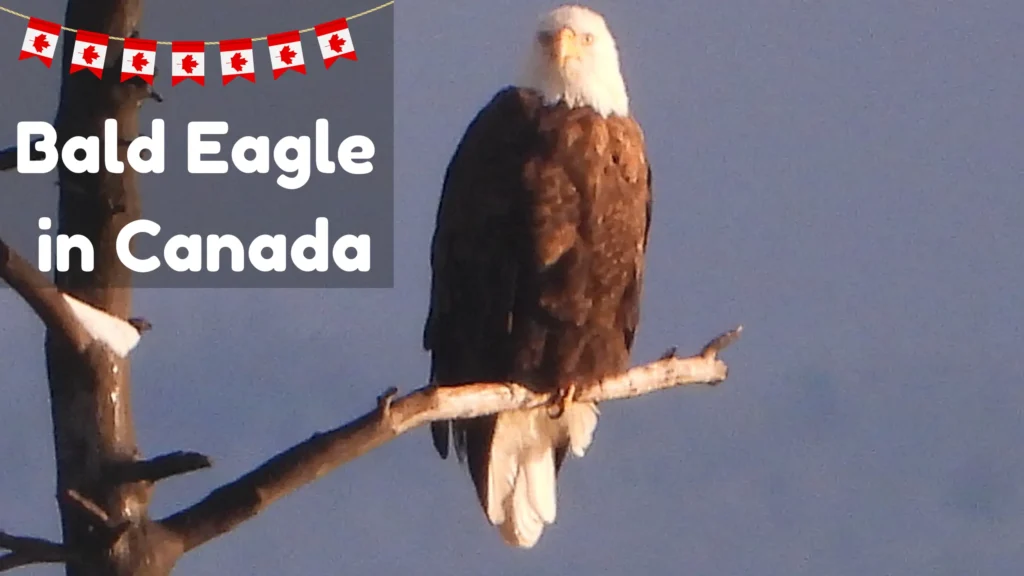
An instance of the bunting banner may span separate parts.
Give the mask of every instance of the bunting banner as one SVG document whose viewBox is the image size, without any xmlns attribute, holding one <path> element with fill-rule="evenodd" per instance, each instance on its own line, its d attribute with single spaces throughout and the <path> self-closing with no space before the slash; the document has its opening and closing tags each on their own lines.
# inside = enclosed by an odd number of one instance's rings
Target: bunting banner
<svg viewBox="0 0 1024 576">
<path fill-rule="evenodd" d="M 205 66 L 205 56 L 204 43 L 200 41 L 174 41 L 172 45 L 172 87 L 186 79 L 191 79 L 200 85 L 204 86 Z"/>
<path fill-rule="evenodd" d="M 152 86 L 155 71 L 155 65 L 157 44 L 155 40 L 149 40 L 134 38 L 127 38 L 124 42 L 121 75 L 120 81 L 124 82 L 133 77 L 139 77 Z"/>
<path fill-rule="evenodd" d="M 240 77 L 255 83 L 255 68 L 253 62 L 253 41 L 249 39 L 237 39 L 220 42 L 223 84 L 227 84 L 236 77 Z"/>
<path fill-rule="evenodd" d="M 70 66 L 70 73 L 73 74 L 81 70 L 89 70 L 98 78 L 102 77 L 109 39 L 107 35 L 94 33 L 86 31 L 81 31 L 76 34 L 76 39 Z"/>
<path fill-rule="evenodd" d="M 302 74 L 306 72 L 299 32 L 292 31 L 268 36 L 268 43 L 273 74 L 275 80 L 289 70 L 294 70 Z"/>
<path fill-rule="evenodd" d="M 356 53 L 351 38 L 346 19 L 343 18 L 319 25 L 314 28 L 326 69 L 329 69 L 332 64 L 341 57 L 352 60 L 357 60 Z"/>
<path fill-rule="evenodd" d="M 19 60 L 37 57 L 49 68 L 52 63 L 61 30 L 60 25 L 34 18 L 30 18 L 20 54 Z"/>
<path fill-rule="evenodd" d="M 62 30 L 76 34 L 70 65 L 70 74 L 87 70 L 99 78 L 103 78 L 110 40 L 124 42 L 119 81 L 124 82 L 136 76 L 152 86 L 155 75 L 158 45 L 171 45 L 171 86 L 190 79 L 201 86 L 205 86 L 206 73 L 205 58 L 205 45 L 219 45 L 220 68 L 224 86 L 237 77 L 256 82 L 253 45 L 255 41 L 267 41 L 273 80 L 277 79 L 290 70 L 306 75 L 301 35 L 308 32 L 314 33 L 325 68 L 329 69 L 339 59 L 358 61 L 348 21 L 395 4 L 392 0 L 350 17 L 332 20 L 310 28 L 273 34 L 266 37 L 215 41 L 160 41 L 136 38 L 121 38 L 84 30 L 77 30 L 25 15 L 2 6 L 0 11 L 28 20 L 27 29 L 20 51 L 19 60 L 38 58 L 47 68 L 51 67 Z"/>
</svg>

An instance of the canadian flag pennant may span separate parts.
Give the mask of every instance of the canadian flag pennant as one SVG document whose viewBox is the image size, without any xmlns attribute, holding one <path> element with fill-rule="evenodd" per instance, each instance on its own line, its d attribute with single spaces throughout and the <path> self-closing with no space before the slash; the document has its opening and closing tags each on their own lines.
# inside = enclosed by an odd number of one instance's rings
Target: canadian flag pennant
<svg viewBox="0 0 1024 576">
<path fill-rule="evenodd" d="M 220 55 L 223 80 L 223 84 L 226 85 L 237 76 L 255 83 L 255 70 L 253 62 L 253 44 L 251 39 L 237 39 L 220 41 Z"/>
<path fill-rule="evenodd" d="M 191 79 L 200 85 L 204 87 L 205 65 L 205 49 L 203 41 L 173 41 L 172 46 L 172 87 L 185 79 Z"/>
<path fill-rule="evenodd" d="M 134 38 L 127 38 L 124 42 L 124 47 L 122 64 L 121 83 L 136 75 L 152 86 L 155 71 L 156 47 L 156 41 Z"/>
<path fill-rule="evenodd" d="M 90 71 L 98 78 L 102 77 L 109 39 L 107 35 L 81 30 L 77 32 L 70 68 L 70 74 L 86 69 Z"/>
<path fill-rule="evenodd" d="M 61 29 L 60 25 L 35 18 L 30 18 L 19 58 L 21 60 L 37 57 L 49 68 L 52 63 Z"/>
<path fill-rule="evenodd" d="M 302 74 L 306 73 L 299 33 L 297 30 L 268 36 L 268 42 L 272 68 L 273 78 L 277 79 L 288 70 L 294 70 Z"/>
<path fill-rule="evenodd" d="M 356 52 L 352 43 L 350 32 L 345 17 L 318 25 L 314 28 L 324 61 L 325 68 L 329 69 L 338 58 L 344 58 L 352 60 L 357 60 Z"/>
</svg>

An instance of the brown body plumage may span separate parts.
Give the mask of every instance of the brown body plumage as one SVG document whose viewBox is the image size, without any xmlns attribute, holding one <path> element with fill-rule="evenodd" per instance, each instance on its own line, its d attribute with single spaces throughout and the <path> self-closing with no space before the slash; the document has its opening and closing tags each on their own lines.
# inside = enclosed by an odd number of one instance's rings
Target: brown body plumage
<svg viewBox="0 0 1024 576">
<path fill-rule="evenodd" d="M 429 314 L 424 331 L 424 345 L 431 353 L 432 382 L 442 386 L 481 381 L 514 381 L 546 392 L 627 370 L 638 319 L 651 206 L 650 175 L 641 129 L 631 117 L 603 116 L 588 106 L 545 105 L 537 91 L 511 87 L 498 93 L 471 123 L 448 168 L 438 211 L 431 257 L 433 274 Z M 596 424 L 596 406 L 571 405 L 559 419 L 540 409 L 432 425 L 434 445 L 443 458 L 449 453 L 449 428 L 460 459 L 465 456 L 484 511 L 511 543 L 532 547 L 544 524 L 554 520 L 554 476 L 570 448 L 582 456 Z M 534 510 L 514 526 L 510 517 L 516 507 Z M 515 485 L 527 486 L 517 497 Z M 491 492 L 502 491 L 500 502 Z M 550 495 L 541 485 L 550 482 Z"/>
</svg>

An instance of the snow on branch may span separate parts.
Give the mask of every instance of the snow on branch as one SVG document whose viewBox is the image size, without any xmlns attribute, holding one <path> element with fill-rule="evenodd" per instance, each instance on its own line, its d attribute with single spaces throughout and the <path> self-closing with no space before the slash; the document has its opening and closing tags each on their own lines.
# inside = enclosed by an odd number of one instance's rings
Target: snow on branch
<svg viewBox="0 0 1024 576">
<path fill-rule="evenodd" d="M 120 357 L 125 357 L 137 344 L 143 330 L 149 328 L 143 319 L 123 320 L 59 291 L 49 279 L 0 239 L 0 278 L 11 286 L 30 306 L 49 329 L 65 337 L 78 352 L 83 353 L 93 342 L 100 342 Z"/>
<path fill-rule="evenodd" d="M 331 431 L 320 433 L 272 458 L 251 472 L 215 490 L 203 500 L 160 521 L 163 527 L 176 534 L 186 552 L 230 531 L 266 509 L 271 503 L 406 432 L 433 421 L 477 417 L 509 410 L 543 406 L 557 401 L 557 394 L 539 394 L 515 383 L 471 383 L 453 387 L 425 387 L 397 399 L 397 389 L 392 388 L 379 398 L 377 408 L 351 422 Z M 576 401 L 602 402 L 630 398 L 683 385 L 701 384 L 714 385 L 727 379 L 728 367 L 718 357 L 718 353 L 740 337 L 741 326 L 712 340 L 695 356 L 680 358 L 672 350 L 660 359 L 595 383 L 582 383 L 574 397 Z"/>
</svg>

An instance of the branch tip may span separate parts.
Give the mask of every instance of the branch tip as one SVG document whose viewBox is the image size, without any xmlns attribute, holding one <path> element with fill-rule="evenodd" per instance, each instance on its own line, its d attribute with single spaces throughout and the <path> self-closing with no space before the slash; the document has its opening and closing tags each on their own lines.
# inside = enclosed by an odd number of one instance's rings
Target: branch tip
<svg viewBox="0 0 1024 576">
<path fill-rule="evenodd" d="M 9 550 L 9 553 L 0 556 L 0 572 L 32 564 L 53 563 L 62 563 L 72 559 L 72 555 L 67 547 L 62 544 L 40 538 L 16 536 L 0 531 L 0 548 Z"/>
<path fill-rule="evenodd" d="M 114 481 L 125 483 L 138 482 L 156 482 L 168 478 L 212 467 L 212 460 L 204 454 L 193 452 L 177 451 L 145 460 L 118 463 L 112 468 L 111 473 Z"/>
<path fill-rule="evenodd" d="M 0 530 L 0 548 L 16 552 L 35 546 L 62 547 L 62 545 L 45 539 L 30 537 L 16 536 Z"/>
<path fill-rule="evenodd" d="M 127 322 L 133 326 L 137 330 L 141 333 L 146 332 L 152 330 L 153 326 L 146 318 L 139 317 L 128 318 Z"/>
<path fill-rule="evenodd" d="M 701 356 L 709 360 L 716 359 L 718 354 L 723 350 L 738 340 L 743 330 L 742 324 L 736 328 L 726 332 L 716 337 L 704 347 L 700 353 Z"/>
</svg>

